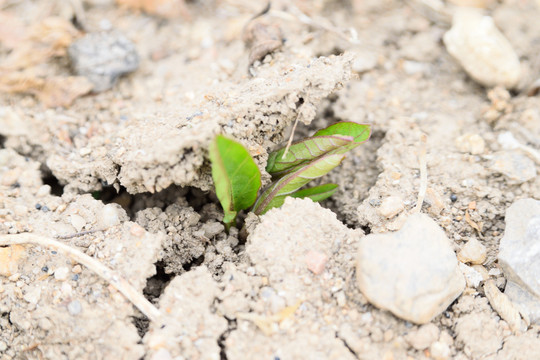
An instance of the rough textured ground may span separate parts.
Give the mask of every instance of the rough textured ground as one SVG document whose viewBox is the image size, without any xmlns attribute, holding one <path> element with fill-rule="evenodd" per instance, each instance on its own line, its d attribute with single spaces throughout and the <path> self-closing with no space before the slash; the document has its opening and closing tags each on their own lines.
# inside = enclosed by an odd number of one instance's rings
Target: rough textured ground
<svg viewBox="0 0 540 360">
<path fill-rule="evenodd" d="M 88 269 L 47 248 L 26 245 L 0 249 L 0 359 L 188 358 L 193 359 L 527 359 L 540 358 L 540 326 L 533 324 L 525 331 L 515 331 L 488 302 L 482 286 L 488 276 L 503 291 L 506 281 L 497 260 L 506 209 L 519 198 L 540 199 L 540 166 L 520 150 L 506 150 L 497 137 L 509 130 L 520 143 L 540 149 L 540 96 L 526 96 L 530 84 L 540 76 L 540 7 L 534 2 L 485 2 L 486 9 L 521 59 L 522 74 L 518 89 L 484 88 L 473 81 L 446 51 L 441 37 L 450 28 L 447 13 L 454 5 L 445 2 L 445 12 L 437 12 L 418 1 L 276 1 L 266 19 L 279 26 L 285 40 L 281 48 L 249 67 L 250 50 L 242 42 L 244 25 L 265 5 L 246 1 L 191 1 L 168 12 L 136 5 L 155 1 L 0 1 L 0 235 L 31 232 L 51 238 L 89 231 L 60 240 L 117 271 L 167 315 L 164 323 L 150 323 L 122 295 Z M 309 201 L 293 200 L 259 219 L 249 214 L 246 221 L 250 234 L 246 241 L 235 228 L 227 235 L 220 221 L 222 214 L 212 189 L 206 147 L 216 133 L 225 133 L 243 142 L 263 170 L 268 152 L 287 138 L 293 121 L 298 119 L 297 138 L 341 119 L 373 124 L 372 139 L 349 154 L 341 166 L 322 179 L 340 184 L 339 192 L 320 206 Z M 358 244 L 365 234 L 399 230 L 415 207 L 420 187 L 420 160 L 425 149 L 428 180 L 426 195 L 421 211 L 439 223 L 457 253 L 472 238 L 487 247 L 487 259 L 474 268 L 487 276 L 478 284 L 469 282 L 464 292 L 448 309 L 427 324 L 418 326 L 373 307 L 356 287 L 355 261 Z M 84 34 L 113 28 L 135 43 L 140 62 L 137 71 L 118 79 L 112 90 L 89 94 L 90 84 L 71 70 L 66 47 Z M 325 270 L 313 272 L 306 254 L 326 254 Z M 355 28 L 357 40 L 352 42 L 349 28 Z"/>
</svg>

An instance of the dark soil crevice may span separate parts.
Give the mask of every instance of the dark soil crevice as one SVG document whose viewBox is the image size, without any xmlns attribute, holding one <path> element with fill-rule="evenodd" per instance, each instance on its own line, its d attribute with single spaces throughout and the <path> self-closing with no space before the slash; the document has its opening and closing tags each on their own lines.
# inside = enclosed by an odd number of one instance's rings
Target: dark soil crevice
<svg viewBox="0 0 540 360">
<path fill-rule="evenodd" d="M 234 319 L 229 319 L 225 317 L 225 318 L 228 322 L 228 328 L 219 336 L 218 341 L 218 345 L 220 348 L 220 360 L 226 360 L 229 358 L 227 358 L 225 342 L 227 338 L 231 332 L 237 329 L 237 321 Z"/>
<path fill-rule="evenodd" d="M 199 257 L 194 259 L 190 262 L 186 264 L 183 265 L 183 269 L 187 272 L 203 264 L 206 256 L 202 255 Z"/>
<path fill-rule="evenodd" d="M 358 354 L 349 346 L 345 339 L 341 338 L 338 333 L 337 331 L 335 334 L 335 337 L 341 341 L 348 350 L 354 357 L 359 358 Z"/>
<path fill-rule="evenodd" d="M 165 273 L 164 268 L 164 264 L 160 262 L 155 263 L 156 270 L 156 274 L 153 276 L 147 279 L 146 285 L 143 291 L 144 296 L 151 302 L 156 304 L 167 286 L 174 277 L 172 274 Z M 138 316 L 134 316 L 132 321 L 135 326 L 142 341 L 142 339 L 148 331 L 150 322 L 146 316 L 141 314 Z"/>
<path fill-rule="evenodd" d="M 156 270 L 156 274 L 148 279 L 145 287 L 143 291 L 144 296 L 150 301 L 154 303 L 157 301 L 167 286 L 174 277 L 172 274 L 167 274 L 164 269 L 165 269 L 164 264 L 160 261 L 155 264 Z"/>
<path fill-rule="evenodd" d="M 42 182 L 47 185 L 51 186 L 51 194 L 57 196 L 62 196 L 64 192 L 64 185 L 62 185 L 56 177 L 48 170 L 46 170 L 42 169 Z"/>
</svg>

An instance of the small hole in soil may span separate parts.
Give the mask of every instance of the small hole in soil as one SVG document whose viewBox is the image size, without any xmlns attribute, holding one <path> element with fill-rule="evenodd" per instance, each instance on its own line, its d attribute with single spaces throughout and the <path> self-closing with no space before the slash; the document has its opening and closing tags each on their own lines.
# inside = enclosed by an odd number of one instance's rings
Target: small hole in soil
<svg viewBox="0 0 540 360">
<path fill-rule="evenodd" d="M 148 300 L 152 301 L 160 297 L 166 287 L 172 279 L 174 277 L 170 274 L 166 274 L 164 270 L 165 266 L 162 261 L 155 264 L 156 268 L 156 274 L 148 279 L 145 287 L 143 293 Z"/>
<path fill-rule="evenodd" d="M 369 226 L 365 225 L 366 226 L 360 226 L 360 229 L 362 229 L 366 236 L 367 235 L 371 233 L 371 228 Z"/>
<path fill-rule="evenodd" d="M 189 263 L 183 265 L 183 268 L 186 272 L 191 270 L 191 269 L 201 265 L 203 264 L 205 258 L 204 255 L 201 255 L 201 256 L 195 259 L 194 259 Z"/>
<path fill-rule="evenodd" d="M 43 171 L 42 174 L 42 182 L 47 185 L 51 186 L 51 194 L 57 196 L 62 196 L 64 191 L 64 186 L 60 184 L 59 180 L 49 171 Z"/>
<path fill-rule="evenodd" d="M 133 317 L 132 320 L 133 324 L 136 328 L 139 336 L 141 338 L 139 342 L 137 343 L 141 344 L 142 343 L 142 339 L 148 331 L 150 322 L 149 319 L 144 316 L 140 316 L 142 317 Z"/>
<path fill-rule="evenodd" d="M 0 136 L 0 149 L 6 148 L 5 147 L 5 145 L 6 137 L 5 137 L 1 135 Z"/>
<path fill-rule="evenodd" d="M 114 187 L 102 181 L 102 190 L 92 192 L 92 196 L 97 200 L 101 200 L 105 204 L 115 203 L 120 205 L 127 213 L 130 218 L 132 217 L 131 210 L 131 205 L 133 202 L 133 195 L 128 193 L 125 187 L 120 186 L 120 190 L 118 193 Z"/>
<path fill-rule="evenodd" d="M 156 268 L 156 274 L 148 279 L 145 287 L 143 290 L 144 295 L 150 302 L 155 303 L 159 298 L 173 277 L 171 274 L 166 274 L 164 270 L 164 265 L 162 262 L 158 262 L 155 264 Z M 149 327 L 149 319 L 142 315 L 141 316 L 133 317 L 133 323 L 137 329 L 139 335 L 142 339 L 147 332 Z"/>
</svg>

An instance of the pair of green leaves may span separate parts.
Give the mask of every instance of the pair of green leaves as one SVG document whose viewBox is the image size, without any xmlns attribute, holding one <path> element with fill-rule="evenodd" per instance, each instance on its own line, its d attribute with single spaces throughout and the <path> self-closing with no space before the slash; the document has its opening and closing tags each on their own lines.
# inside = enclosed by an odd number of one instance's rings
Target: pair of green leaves
<svg viewBox="0 0 540 360">
<path fill-rule="evenodd" d="M 273 183 L 257 198 L 257 194 L 261 186 L 261 177 L 258 168 L 246 149 L 239 143 L 220 135 L 216 137 L 210 147 L 210 158 L 212 165 L 212 174 L 217 194 L 225 213 L 223 220 L 228 229 L 234 223 L 238 212 L 246 209 L 253 205 L 252 211 L 257 214 L 263 214 L 272 208 L 281 206 L 287 196 L 302 198 L 308 197 L 315 201 L 321 201 L 331 196 L 337 189 L 337 184 L 326 184 L 305 189 L 300 189 L 309 182 L 326 174 L 341 163 L 347 152 L 364 142 L 369 138 L 371 130 L 370 125 L 359 124 L 352 122 L 340 122 L 317 132 L 311 137 L 302 140 L 291 145 L 289 149 L 282 148 L 270 154 L 266 170 L 272 177 Z"/>
</svg>

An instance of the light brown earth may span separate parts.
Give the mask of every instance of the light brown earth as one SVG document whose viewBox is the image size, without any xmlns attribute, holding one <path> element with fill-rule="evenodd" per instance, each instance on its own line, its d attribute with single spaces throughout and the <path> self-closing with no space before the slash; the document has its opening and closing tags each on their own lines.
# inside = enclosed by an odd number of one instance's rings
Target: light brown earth
<svg viewBox="0 0 540 360">
<path fill-rule="evenodd" d="M 40 246 L 0 247 L 0 359 L 442 359 L 540 359 L 540 326 L 531 324 L 526 332 L 515 333 L 489 304 L 482 286 L 468 288 L 449 308 L 429 324 L 417 326 L 371 306 L 356 287 L 355 266 L 357 240 L 366 234 L 398 230 L 416 205 L 420 186 L 420 160 L 425 147 L 428 183 L 422 211 L 434 219 L 452 241 L 456 253 L 472 237 L 487 247 L 487 259 L 481 264 L 502 291 L 506 282 L 497 262 L 498 246 L 505 230 L 504 211 L 520 198 L 540 198 L 540 177 L 518 180 L 529 157 L 517 149 L 517 170 L 500 163 L 501 156 L 509 154 L 497 140 L 499 134 L 510 130 L 521 144 L 540 149 L 540 96 L 527 96 L 527 89 L 540 75 L 540 5 L 531 1 L 480 1 L 519 56 L 523 70 L 519 89 L 485 89 L 473 81 L 446 51 L 441 37 L 447 31 L 454 0 L 437 12 L 428 1 L 276 1 L 262 19 L 279 28 L 285 40 L 282 46 L 250 67 L 250 51 L 242 40 L 245 25 L 266 4 L 241 0 L 187 1 L 22 1 L 0 0 L 0 235 L 32 233 L 59 240 L 115 270 L 166 315 L 158 322 L 151 322 L 114 287 L 62 253 Z M 244 143 L 263 171 L 268 153 L 288 138 L 292 124 L 298 119 L 296 139 L 339 120 L 372 124 L 372 138 L 349 154 L 343 164 L 322 180 L 340 184 L 337 194 L 320 205 L 294 200 L 258 219 L 252 214 L 245 220 L 250 234 L 246 242 L 234 227 L 228 235 L 220 222 L 222 213 L 213 190 L 206 147 L 215 134 L 224 133 Z M 85 77 L 73 77 L 65 47 L 81 35 L 112 26 L 134 42 L 140 57 L 139 69 L 120 79 L 112 89 L 95 95 Z M 323 273 L 317 274 L 308 270 L 304 253 L 331 253 Z M 404 206 L 396 215 L 385 200 L 389 197 Z M 169 11 L 156 10 L 155 3 L 171 4 Z M 84 29 L 71 25 L 75 16 Z"/>
</svg>

